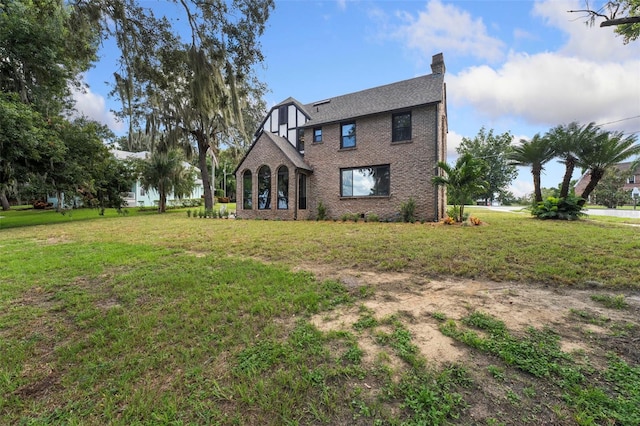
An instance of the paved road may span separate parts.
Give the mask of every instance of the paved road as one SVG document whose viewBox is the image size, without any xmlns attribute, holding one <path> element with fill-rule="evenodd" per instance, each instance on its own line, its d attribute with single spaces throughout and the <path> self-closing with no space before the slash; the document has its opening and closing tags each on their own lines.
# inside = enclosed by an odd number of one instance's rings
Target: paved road
<svg viewBox="0 0 640 426">
<path fill-rule="evenodd" d="M 607 216 L 627 218 L 636 218 L 640 219 L 640 207 L 636 210 L 629 210 L 607 209 L 589 209 L 585 210 L 586 214 L 594 216 Z M 523 206 L 476 206 L 478 207 L 485 208 L 496 211 L 503 211 L 505 212 L 522 210 Z"/>
<path fill-rule="evenodd" d="M 589 215 L 609 216 L 627 218 L 640 218 L 640 210 L 628 210 L 606 209 L 588 209 L 584 211 Z"/>
</svg>

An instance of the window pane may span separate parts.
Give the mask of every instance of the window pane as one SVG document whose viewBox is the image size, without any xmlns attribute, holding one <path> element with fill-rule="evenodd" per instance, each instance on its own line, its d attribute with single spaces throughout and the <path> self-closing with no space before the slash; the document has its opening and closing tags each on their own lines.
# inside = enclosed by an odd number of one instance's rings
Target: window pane
<svg viewBox="0 0 640 426">
<path fill-rule="evenodd" d="M 374 183 L 371 195 L 382 196 L 388 196 L 390 193 L 390 171 L 389 166 L 379 166 L 374 169 Z"/>
<path fill-rule="evenodd" d="M 252 175 L 250 171 L 245 171 L 243 177 L 243 208 L 248 210 L 252 209 Z"/>
<path fill-rule="evenodd" d="M 306 209 L 307 208 L 306 185 L 307 187 L 306 180 L 306 175 L 301 174 L 299 177 L 298 204 L 298 208 L 302 210 Z"/>
<path fill-rule="evenodd" d="M 342 180 L 341 195 L 346 197 L 353 196 L 388 196 L 390 192 L 390 170 L 388 165 L 383 166 L 369 167 L 353 169 L 342 170 L 341 174 Z"/>
<path fill-rule="evenodd" d="M 356 146 L 356 134 L 355 123 L 351 123 L 347 124 L 343 124 L 341 134 L 341 148 L 347 148 Z"/>
<path fill-rule="evenodd" d="M 371 189 L 374 185 L 373 170 L 372 168 L 363 168 L 359 169 L 353 170 L 353 196 L 366 196 L 371 195 Z"/>
<path fill-rule="evenodd" d="M 297 149 L 303 156 L 305 150 L 304 143 L 305 145 L 304 136 L 304 129 L 300 128 L 298 128 L 297 133 Z"/>
<path fill-rule="evenodd" d="M 280 106 L 278 110 L 278 121 L 279 125 L 288 124 L 288 107 L 286 106 Z"/>
<path fill-rule="evenodd" d="M 351 170 L 343 170 L 342 173 L 342 196 L 352 196 L 353 194 L 353 171 Z"/>
<path fill-rule="evenodd" d="M 269 166 L 263 166 L 259 169 L 258 176 L 258 209 L 270 209 L 271 195 L 271 174 Z"/>
<path fill-rule="evenodd" d="M 278 169 L 278 209 L 288 209 L 288 191 L 289 181 L 288 168 L 285 166 L 283 166 Z"/>
<path fill-rule="evenodd" d="M 322 129 L 320 128 L 316 128 L 312 131 L 314 131 L 313 142 L 321 142 L 322 140 Z"/>
<path fill-rule="evenodd" d="M 411 140 L 411 113 L 394 114 L 392 120 L 393 130 L 392 141 Z"/>
</svg>

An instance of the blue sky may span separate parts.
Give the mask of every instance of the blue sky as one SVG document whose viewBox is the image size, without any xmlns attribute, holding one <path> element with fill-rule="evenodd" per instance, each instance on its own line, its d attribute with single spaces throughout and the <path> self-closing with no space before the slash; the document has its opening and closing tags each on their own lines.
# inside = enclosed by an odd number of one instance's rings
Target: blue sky
<svg viewBox="0 0 640 426">
<path fill-rule="evenodd" d="M 442 0 L 384 1 L 349 0 L 318 1 L 302 0 L 276 0 L 276 6 L 261 40 L 265 63 L 256 71 L 269 88 L 266 99 L 269 108 L 290 96 L 304 103 L 315 101 L 430 73 L 431 56 L 442 51 L 445 60 L 449 118 L 448 161 L 455 162 L 455 149 L 463 137 L 473 138 L 482 126 L 497 133 L 510 131 L 516 140 L 542 133 L 559 124 L 596 122 L 609 131 L 640 132 L 640 41 L 624 45 L 611 28 L 587 27 L 580 15 L 566 11 L 585 8 L 582 0 L 521 1 L 517 0 L 446 1 Z M 124 127 L 115 121 L 109 111 L 119 106 L 107 96 L 114 69 L 114 52 L 104 47 L 101 63 L 87 74 L 88 92 L 77 95 L 79 111 L 104 123 L 119 134 Z M 528 169 L 522 169 L 510 189 L 517 195 L 533 192 L 532 180 Z M 550 163 L 542 178 L 543 187 L 557 186 L 564 171 L 562 164 Z M 161 1 L 143 3 L 162 11 Z"/>
</svg>

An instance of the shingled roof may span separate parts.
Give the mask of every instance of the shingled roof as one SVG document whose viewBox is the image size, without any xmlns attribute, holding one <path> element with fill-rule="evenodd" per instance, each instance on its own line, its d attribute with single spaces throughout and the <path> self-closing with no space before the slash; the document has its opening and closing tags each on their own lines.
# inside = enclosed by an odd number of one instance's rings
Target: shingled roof
<svg viewBox="0 0 640 426">
<path fill-rule="evenodd" d="M 305 109 L 312 118 L 303 127 L 310 127 L 328 123 L 347 120 L 378 113 L 403 109 L 443 101 L 443 94 L 444 74 L 430 74 L 422 76 L 353 93 L 331 98 L 305 105 Z"/>
<path fill-rule="evenodd" d="M 309 171 L 312 171 L 313 169 L 305 163 L 300 153 L 296 149 L 289 141 L 284 138 L 270 132 L 263 132 L 266 137 L 270 139 L 297 168 Z"/>
</svg>

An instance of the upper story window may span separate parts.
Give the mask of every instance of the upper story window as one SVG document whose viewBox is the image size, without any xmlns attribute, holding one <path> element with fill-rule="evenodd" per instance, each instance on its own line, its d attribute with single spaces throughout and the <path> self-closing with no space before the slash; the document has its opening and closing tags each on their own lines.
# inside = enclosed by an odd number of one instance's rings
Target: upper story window
<svg viewBox="0 0 640 426">
<path fill-rule="evenodd" d="M 379 166 L 374 166 L 358 168 L 341 169 L 341 197 L 372 196 L 388 196 L 390 193 L 390 165 L 381 165 Z"/>
<path fill-rule="evenodd" d="M 411 112 L 403 112 L 405 113 L 392 114 L 392 142 L 402 141 L 406 141 L 411 140 L 412 134 L 411 127 Z"/>
<path fill-rule="evenodd" d="M 314 128 L 313 131 L 313 143 L 322 142 L 322 128 Z"/>
<path fill-rule="evenodd" d="M 341 148 L 351 148 L 356 146 L 356 127 L 354 121 L 349 123 L 343 123 L 341 126 Z"/>
<path fill-rule="evenodd" d="M 631 175 L 628 179 L 628 184 L 635 184 L 636 182 L 636 177 L 635 175 Z"/>
<path fill-rule="evenodd" d="M 281 125 L 288 124 L 288 106 L 282 106 L 278 108 L 278 124 Z"/>
<path fill-rule="evenodd" d="M 296 145 L 297 149 L 300 154 L 304 155 L 305 150 L 304 129 L 298 127 L 297 132 L 297 138 Z"/>
</svg>

